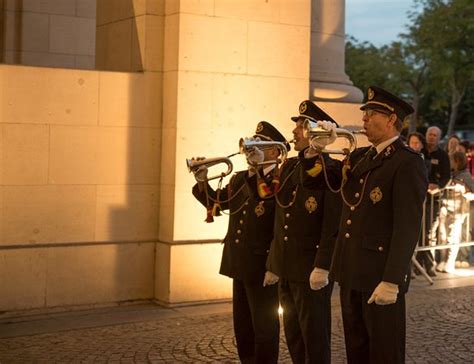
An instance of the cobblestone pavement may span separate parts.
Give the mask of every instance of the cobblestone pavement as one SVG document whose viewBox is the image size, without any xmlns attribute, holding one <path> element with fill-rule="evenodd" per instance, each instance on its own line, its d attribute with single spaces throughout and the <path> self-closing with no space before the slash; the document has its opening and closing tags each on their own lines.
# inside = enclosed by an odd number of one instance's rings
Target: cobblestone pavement
<svg viewBox="0 0 474 364">
<path fill-rule="evenodd" d="M 185 314 L 174 317 L 149 318 L 145 321 L 130 323 L 120 323 L 104 326 L 97 322 L 97 327 L 60 330 L 48 333 L 16 336 L 0 338 L 0 364 L 17 363 L 188 363 L 238 363 L 232 328 L 232 314 L 228 311 L 223 313 L 191 315 Z M 407 363 L 474 363 L 474 286 L 456 288 L 412 290 L 407 296 Z M 333 363 L 345 363 L 342 327 L 337 291 L 333 298 L 333 324 L 332 353 Z M 280 363 L 290 363 L 289 357 L 282 333 L 281 342 Z"/>
</svg>

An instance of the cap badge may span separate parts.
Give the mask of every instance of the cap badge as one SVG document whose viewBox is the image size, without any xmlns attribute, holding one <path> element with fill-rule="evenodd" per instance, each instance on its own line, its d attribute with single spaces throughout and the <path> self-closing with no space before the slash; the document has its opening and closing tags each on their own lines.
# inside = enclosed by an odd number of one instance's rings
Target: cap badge
<svg viewBox="0 0 474 364">
<path fill-rule="evenodd" d="M 257 216 L 258 217 L 262 216 L 265 213 L 265 209 L 263 205 L 264 201 L 260 201 L 258 205 L 256 206 L 254 211 Z"/>
<path fill-rule="evenodd" d="M 256 133 L 260 133 L 264 128 L 264 127 L 263 123 L 259 122 L 256 129 Z"/>
<path fill-rule="evenodd" d="M 380 188 L 379 187 L 375 187 L 370 193 L 370 199 L 372 200 L 373 204 L 375 204 L 380 201 L 382 200 L 383 194 Z"/>
<path fill-rule="evenodd" d="M 368 100 L 372 100 L 374 98 L 375 94 L 373 90 L 371 89 L 373 88 L 368 88 Z"/>
<path fill-rule="evenodd" d="M 311 213 L 315 211 L 317 209 L 318 205 L 316 200 L 315 197 L 311 196 L 305 201 L 305 207 L 309 213 Z"/>
<path fill-rule="evenodd" d="M 307 107 L 306 102 L 302 102 L 299 107 L 299 110 L 300 114 L 304 114 L 304 113 L 307 109 Z"/>
</svg>

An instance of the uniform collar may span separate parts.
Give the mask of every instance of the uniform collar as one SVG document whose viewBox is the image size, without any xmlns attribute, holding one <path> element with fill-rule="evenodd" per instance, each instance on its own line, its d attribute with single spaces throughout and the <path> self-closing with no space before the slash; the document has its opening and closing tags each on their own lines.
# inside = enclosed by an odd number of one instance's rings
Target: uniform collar
<svg viewBox="0 0 474 364">
<path fill-rule="evenodd" d="M 397 135 L 379 144 L 375 147 L 377 151 L 377 155 L 381 153 L 383 151 L 390 145 L 394 142 L 400 137 Z"/>
</svg>

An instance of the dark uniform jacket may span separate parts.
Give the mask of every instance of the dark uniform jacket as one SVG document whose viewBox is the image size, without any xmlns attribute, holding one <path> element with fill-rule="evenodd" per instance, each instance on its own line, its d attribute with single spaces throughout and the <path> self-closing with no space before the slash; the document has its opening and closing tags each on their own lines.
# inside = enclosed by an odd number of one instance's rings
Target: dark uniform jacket
<svg viewBox="0 0 474 364">
<path fill-rule="evenodd" d="M 423 203 L 427 189 L 427 177 L 423 159 L 415 152 L 397 139 L 364 168 L 362 161 L 369 148 L 359 148 L 350 155 L 351 170 L 348 174 L 348 178 L 342 190 L 343 207 L 340 227 L 329 278 L 338 281 L 341 286 L 364 292 L 372 292 L 381 281 L 391 282 L 399 285 L 400 292 L 406 292 L 409 282 L 409 264 L 419 236 L 421 223 Z"/>
<path fill-rule="evenodd" d="M 428 175 L 429 183 L 437 184 L 441 189 L 446 185 L 450 178 L 450 164 L 449 157 L 447 152 L 439 148 L 438 148 L 430 153 L 426 151 L 424 152 L 426 161 L 428 162 Z"/>
<path fill-rule="evenodd" d="M 329 270 L 332 255 L 338 227 L 340 214 L 340 200 L 337 194 L 329 192 L 322 173 L 314 178 L 313 189 L 303 186 L 303 180 L 310 178 L 306 172 L 305 159 L 295 158 L 288 159 L 282 167 L 280 178 L 281 187 L 275 198 L 275 216 L 274 239 L 271 246 L 270 253 L 267 263 L 267 269 L 282 278 L 291 281 L 308 282 L 310 274 L 315 266 Z M 325 157 L 326 162 L 337 162 Z"/>
<path fill-rule="evenodd" d="M 242 280 L 249 283 L 254 282 L 262 283 L 265 271 L 265 264 L 273 237 L 274 205 L 274 200 L 257 201 L 249 196 L 249 185 L 256 185 L 256 176 L 249 178 L 247 170 L 235 173 L 228 185 L 220 191 L 219 201 L 225 201 L 220 204 L 221 209 L 230 211 L 228 230 L 223 242 L 224 246 L 220 269 L 220 274 L 236 279 Z M 200 192 L 197 183 L 193 188 L 193 194 L 205 207 L 207 202 L 205 191 Z M 217 193 L 207 184 L 209 198 L 216 199 Z"/>
</svg>

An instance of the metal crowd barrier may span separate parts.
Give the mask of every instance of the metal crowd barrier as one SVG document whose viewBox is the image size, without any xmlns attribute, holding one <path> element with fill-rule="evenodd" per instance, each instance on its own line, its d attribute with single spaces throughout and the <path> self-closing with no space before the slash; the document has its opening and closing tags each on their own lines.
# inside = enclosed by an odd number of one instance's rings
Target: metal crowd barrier
<svg viewBox="0 0 474 364">
<path fill-rule="evenodd" d="M 474 200 L 474 193 L 470 192 L 464 192 L 460 190 L 460 184 L 450 180 L 444 188 L 430 192 L 425 200 L 424 205 L 422 228 L 418 245 L 412 258 L 412 263 L 429 283 L 434 284 L 432 279 L 416 258 L 417 252 L 430 251 L 435 265 L 435 250 L 452 249 L 447 254 L 449 259 L 453 259 L 449 254 L 453 255 L 455 260 L 460 248 L 465 247 L 474 246 L 474 242 L 471 236 L 471 209 L 474 205 L 470 202 Z"/>
</svg>

